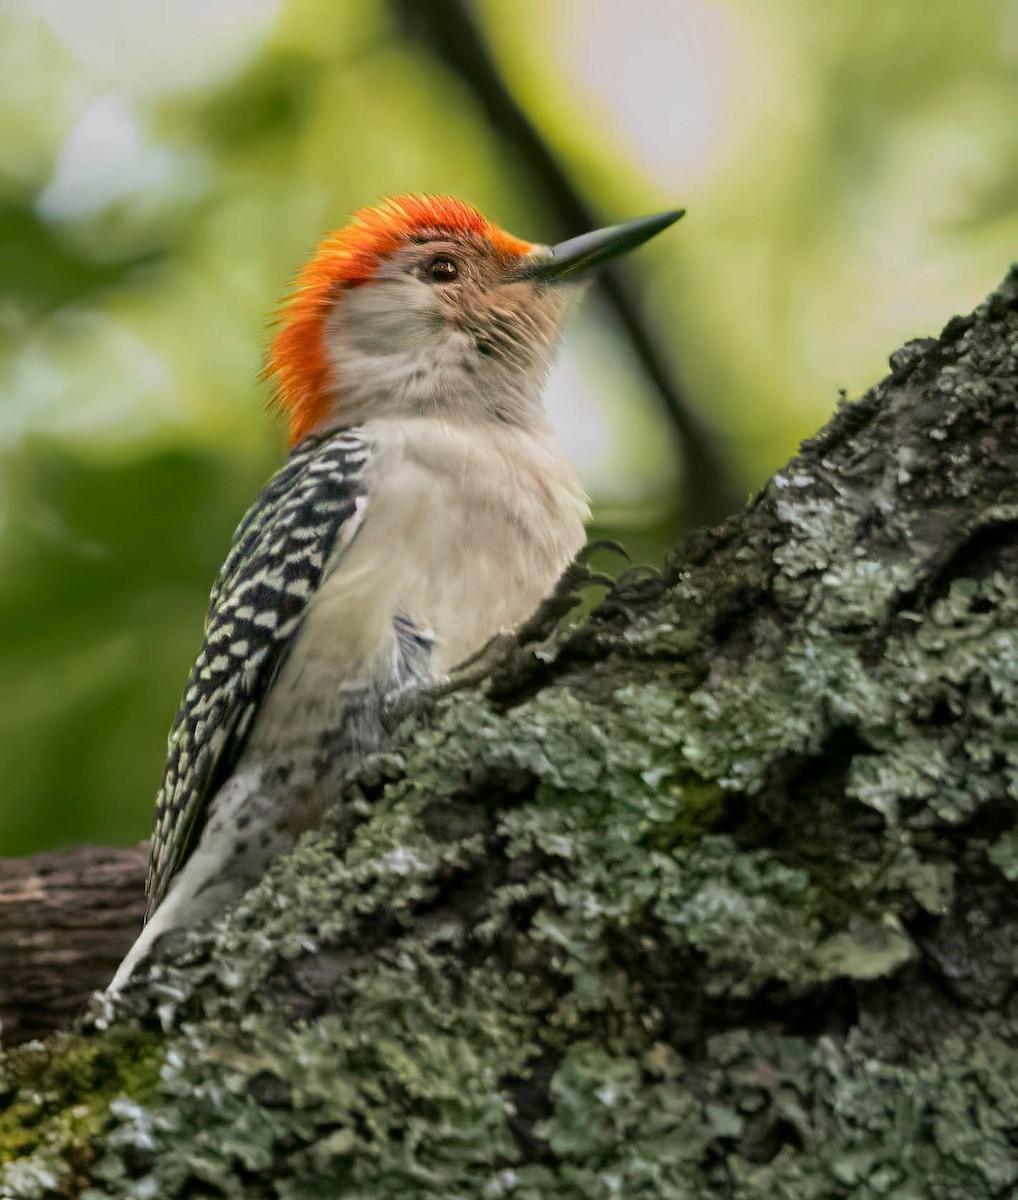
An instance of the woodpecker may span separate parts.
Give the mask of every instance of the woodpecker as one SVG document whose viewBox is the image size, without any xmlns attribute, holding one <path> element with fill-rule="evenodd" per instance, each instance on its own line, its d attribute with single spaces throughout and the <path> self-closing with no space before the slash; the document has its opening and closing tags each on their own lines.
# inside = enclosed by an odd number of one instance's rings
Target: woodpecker
<svg viewBox="0 0 1018 1200">
<path fill-rule="evenodd" d="M 683 215 L 674 211 L 595 231 L 551 247 L 510 236 L 458 198 L 407 194 L 357 212 L 349 224 L 324 239 L 284 303 L 268 361 L 278 406 L 289 423 L 290 454 L 242 520 L 212 591 L 201 648 L 171 730 L 147 872 L 147 925 L 110 984 L 118 992 L 162 935 L 206 921 L 256 881 L 270 861 L 320 818 L 324 775 L 358 760 L 383 744 L 385 704 L 440 680 L 495 636 L 527 619 L 583 545 L 588 506 L 578 476 L 556 445 L 544 414 L 542 395 L 574 286 L 603 262 L 648 240 Z"/>
</svg>

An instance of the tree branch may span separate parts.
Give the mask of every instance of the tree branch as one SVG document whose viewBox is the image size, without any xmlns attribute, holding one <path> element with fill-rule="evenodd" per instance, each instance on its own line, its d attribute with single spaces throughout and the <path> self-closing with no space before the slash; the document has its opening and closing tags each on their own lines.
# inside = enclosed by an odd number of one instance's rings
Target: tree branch
<svg viewBox="0 0 1018 1200">
<path fill-rule="evenodd" d="M 400 27 L 416 38 L 466 86 L 502 142 L 513 148 L 528 176 L 530 188 L 542 199 L 564 238 L 606 223 L 583 196 L 563 164 L 516 99 L 496 63 L 489 44 L 468 6 L 458 0 L 389 0 Z M 741 495 L 734 487 L 714 439 L 698 417 L 653 329 L 641 314 L 640 294 L 631 269 L 622 263 L 600 273 L 597 284 L 678 435 L 683 472 L 683 526 L 689 528 L 718 521 L 739 506 Z"/>
<path fill-rule="evenodd" d="M 93 1025 L 0 1061 L 0 1160 L 9 1162 L 3 1197 L 121 1196 L 474 1197 L 553 1200 L 906 1196 L 1001 1200 L 1018 1186 L 1018 1043 L 1013 952 L 1018 940 L 1018 756 L 1018 271 L 974 314 L 895 354 L 890 376 L 831 420 L 739 515 L 675 548 L 664 573 L 627 572 L 587 622 L 521 647 L 483 687 L 440 698 L 402 723 L 389 749 L 345 781 L 329 826 L 304 841 L 213 928 L 187 938 Z"/>
<path fill-rule="evenodd" d="M 82 847 L 48 852 L 20 859 L 0 859 L 0 1016 L 4 1044 L 11 1045 L 65 1028 L 82 1013 L 91 991 L 104 987 L 142 926 L 147 844 L 125 849 Z"/>
</svg>

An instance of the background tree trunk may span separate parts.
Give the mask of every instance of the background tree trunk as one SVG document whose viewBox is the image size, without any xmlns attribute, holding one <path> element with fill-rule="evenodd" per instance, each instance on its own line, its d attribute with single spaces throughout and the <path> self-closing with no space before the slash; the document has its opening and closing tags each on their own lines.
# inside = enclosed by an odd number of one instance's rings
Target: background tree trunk
<svg viewBox="0 0 1018 1200">
<path fill-rule="evenodd" d="M 129 848 L 79 847 L 16 859 L 0 859 L 0 1019 L 4 1044 L 9 1046 L 65 1028 L 81 1014 L 92 991 L 104 987 L 142 927 L 145 905 L 144 896 L 147 844 Z"/>
<path fill-rule="evenodd" d="M 662 573 L 628 571 L 586 623 L 525 646 L 481 690 L 452 695 L 407 719 L 387 753 L 349 781 L 330 828 L 307 839 L 214 930 L 193 939 L 92 1029 L 10 1052 L 2 1069 L 0 1151 L 9 1160 L 3 1196 L 136 1196 L 600 1198 L 1007 1197 L 1018 1182 L 1018 1012 L 1014 982 L 1018 856 L 1018 273 L 974 314 L 894 354 L 889 378 L 833 418 L 740 514 L 679 546 Z"/>
</svg>

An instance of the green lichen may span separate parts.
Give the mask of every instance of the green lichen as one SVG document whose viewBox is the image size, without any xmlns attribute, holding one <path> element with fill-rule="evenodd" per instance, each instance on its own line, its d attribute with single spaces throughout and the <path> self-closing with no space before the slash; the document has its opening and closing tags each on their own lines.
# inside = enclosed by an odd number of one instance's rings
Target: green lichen
<svg viewBox="0 0 1018 1200">
<path fill-rule="evenodd" d="M 1009 882 L 1018 882 L 1018 826 L 1005 833 L 988 848 L 988 858 L 998 868 Z"/>
<path fill-rule="evenodd" d="M 581 630 L 520 656 L 491 691 L 450 695 L 404 721 L 387 751 L 362 768 L 328 827 L 303 839 L 231 912 L 156 968 L 145 994 L 127 998 L 110 1029 L 8 1060 L 0 1133 L 9 1161 L 2 1197 L 226 1197 L 534 1200 L 697 1199 L 997 1200 L 1017 1187 L 1018 1026 L 1001 1001 L 1014 988 L 1008 881 L 1017 877 L 1013 806 L 1018 794 L 1018 585 L 998 561 L 1011 542 L 994 534 L 1018 472 L 1006 455 L 1018 365 L 1018 326 L 1006 298 L 897 360 L 895 374 L 772 481 L 727 533 L 701 536 L 659 581 L 630 576 Z M 1000 420 L 998 475 L 968 449 Z"/>
<path fill-rule="evenodd" d="M 437 958 L 417 947 L 353 981 L 343 1014 L 294 1024 L 268 1014 L 249 1015 L 242 1030 L 226 1022 L 226 1005 L 217 1020 L 186 1028 L 162 1073 L 159 1104 L 123 1106 L 112 1113 L 118 1124 L 93 1175 L 97 1185 L 85 1196 L 191 1195 L 202 1185 L 226 1195 L 244 1195 L 237 1174 L 268 1172 L 285 1160 L 287 1180 L 279 1195 L 405 1195 L 431 1179 L 453 1189 L 469 1188 L 472 1173 L 487 1156 L 509 1157 L 514 1149 L 507 1119 L 509 1103 L 498 1087 L 504 1071 L 523 1070 L 528 1048 L 526 1019 L 516 1015 L 505 981 L 488 971 L 477 971 L 468 996 L 444 975 Z"/>
<path fill-rule="evenodd" d="M 155 1039 L 131 1031 L 117 1030 L 101 1042 L 60 1034 L 45 1044 L 31 1043 L 9 1052 L 0 1062 L 0 1183 L 0 1197 L 21 1200 L 44 1200 L 54 1194 L 72 1194 L 77 1175 L 87 1172 L 93 1157 L 93 1143 L 105 1125 L 107 1105 L 124 1091 L 143 1099 L 154 1092 L 163 1051 Z"/>
</svg>

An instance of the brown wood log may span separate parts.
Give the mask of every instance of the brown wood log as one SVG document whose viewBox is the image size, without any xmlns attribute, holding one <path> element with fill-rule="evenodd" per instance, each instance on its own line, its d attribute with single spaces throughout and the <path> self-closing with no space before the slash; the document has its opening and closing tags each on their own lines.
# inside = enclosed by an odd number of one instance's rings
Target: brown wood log
<svg viewBox="0 0 1018 1200">
<path fill-rule="evenodd" d="M 5 1046 L 40 1037 L 67 1025 L 82 1012 L 92 991 L 104 987 L 143 924 L 147 842 L 128 848 L 82 846 L 41 853 L 30 857 L 0 859 L 0 1018 Z"/>
</svg>

